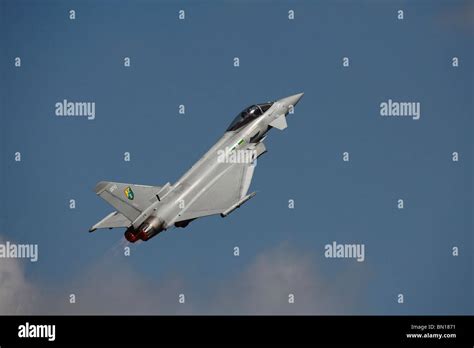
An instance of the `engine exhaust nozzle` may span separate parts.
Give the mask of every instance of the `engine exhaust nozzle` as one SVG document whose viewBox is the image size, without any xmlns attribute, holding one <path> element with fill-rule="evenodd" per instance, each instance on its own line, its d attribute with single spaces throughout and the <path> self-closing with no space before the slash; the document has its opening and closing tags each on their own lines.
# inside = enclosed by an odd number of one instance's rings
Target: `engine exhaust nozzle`
<svg viewBox="0 0 474 348">
<path fill-rule="evenodd" d="M 128 228 L 124 235 L 127 241 L 134 243 L 138 240 L 147 241 L 161 232 L 165 230 L 164 227 L 164 221 L 157 217 L 150 217 L 146 220 L 136 229 L 132 226 Z"/>
</svg>

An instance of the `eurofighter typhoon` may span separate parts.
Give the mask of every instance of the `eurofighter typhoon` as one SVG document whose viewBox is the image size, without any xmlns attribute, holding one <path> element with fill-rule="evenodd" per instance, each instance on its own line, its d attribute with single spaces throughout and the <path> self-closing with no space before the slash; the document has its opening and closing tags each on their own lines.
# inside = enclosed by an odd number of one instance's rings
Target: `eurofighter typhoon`
<svg viewBox="0 0 474 348">
<path fill-rule="evenodd" d="M 133 243 L 139 240 L 147 241 L 159 233 L 172 227 L 185 227 L 192 221 L 201 217 L 218 214 L 225 217 L 253 197 L 255 192 L 248 193 L 255 166 L 255 160 L 267 151 L 263 142 L 271 128 L 282 130 L 287 127 L 286 117 L 304 94 L 300 93 L 272 102 L 253 105 L 240 112 L 229 126 L 224 134 L 210 150 L 189 169 L 173 186 L 169 182 L 162 186 L 151 186 L 102 181 L 96 185 L 94 192 L 113 206 L 116 210 L 91 227 L 90 232 L 100 228 L 127 228 L 124 238 Z"/>
</svg>

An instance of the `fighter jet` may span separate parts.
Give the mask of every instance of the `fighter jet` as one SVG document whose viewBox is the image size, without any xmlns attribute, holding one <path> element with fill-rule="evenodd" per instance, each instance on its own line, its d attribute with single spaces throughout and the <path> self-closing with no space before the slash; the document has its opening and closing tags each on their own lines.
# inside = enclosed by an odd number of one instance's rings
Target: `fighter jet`
<svg viewBox="0 0 474 348">
<path fill-rule="evenodd" d="M 126 228 L 125 239 L 132 243 L 139 240 L 147 241 L 161 232 L 174 227 L 184 227 L 197 218 L 218 214 L 225 217 L 250 199 L 255 196 L 255 192 L 248 193 L 257 158 L 267 151 L 263 142 L 271 128 L 282 130 L 287 128 L 286 117 L 304 94 L 300 93 L 276 101 L 253 105 L 246 108 L 236 116 L 223 135 L 173 186 L 169 182 L 162 186 L 152 186 L 102 181 L 95 186 L 95 193 L 117 209 L 90 228 L 89 233 L 101 228 Z"/>
</svg>

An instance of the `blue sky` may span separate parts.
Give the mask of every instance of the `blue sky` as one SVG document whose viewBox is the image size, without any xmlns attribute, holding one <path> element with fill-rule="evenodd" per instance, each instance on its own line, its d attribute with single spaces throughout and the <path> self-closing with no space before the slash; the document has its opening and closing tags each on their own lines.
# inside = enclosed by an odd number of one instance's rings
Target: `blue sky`
<svg viewBox="0 0 474 348">
<path fill-rule="evenodd" d="M 197 313 L 428 314 L 472 314 L 473 272 L 472 168 L 473 94 L 473 8 L 468 1 L 238 1 L 2 1 L 1 6 L 1 155 L 2 209 L 0 231 L 3 240 L 39 244 L 39 262 L 2 260 L 2 277 L 12 274 L 19 289 L 14 298 L 1 299 L 0 312 L 15 312 L 12 302 L 28 303 L 25 312 L 108 313 Z M 258 195 L 227 218 L 213 217 L 195 221 L 186 228 L 168 231 L 147 242 L 131 246 L 132 256 L 123 257 L 123 230 L 101 230 L 89 235 L 89 227 L 113 210 L 92 191 L 98 181 L 105 180 L 153 185 L 176 181 L 221 135 L 237 113 L 247 106 L 301 92 L 305 93 L 283 133 L 273 130 L 265 142 L 269 152 L 259 159 L 251 187 Z M 379 105 L 388 99 L 421 103 L 421 120 L 381 117 Z M 55 103 L 63 100 L 96 102 L 96 119 L 55 117 Z M 365 244 L 366 261 L 324 258 L 324 246 L 331 242 Z M 290 308 L 285 302 L 288 292 L 295 292 L 296 305 Z M 65 305 L 69 293 L 79 294 L 76 306 Z M 186 305 L 175 305 L 178 292 L 188 296 Z M 131 57 L 131 68 L 123 67 L 123 57 Z M 350 68 L 342 67 L 342 57 L 350 57 Z M 350 163 L 342 162 L 342 152 L 350 152 Z M 397 210 L 397 199 L 405 199 L 405 209 Z M 453 163 L 450 155 L 457 150 L 461 161 Z M 186 105 L 186 115 L 177 114 L 180 103 Z M 178 20 L 178 10 L 186 10 L 186 20 Z M 453 69 L 451 59 L 458 56 L 461 65 Z M 131 162 L 123 162 L 123 152 L 131 152 Z M 404 9 L 405 20 L 397 20 L 398 9 Z M 233 246 L 240 246 L 240 257 L 233 257 Z M 405 304 L 397 304 L 396 295 L 405 295 Z M 76 20 L 69 20 L 68 10 L 76 10 Z M 13 161 L 17 150 L 22 153 L 22 162 Z M 233 57 L 240 57 L 240 68 L 233 67 Z M 69 209 L 69 199 L 76 199 L 76 210 Z M 459 246 L 460 255 L 452 257 L 452 247 Z M 15 57 L 21 57 L 21 68 L 13 66 Z M 295 10 L 295 20 L 288 20 L 288 10 Z M 288 199 L 295 199 L 295 209 L 288 209 Z M 130 301 L 136 306 L 116 308 Z"/>
</svg>

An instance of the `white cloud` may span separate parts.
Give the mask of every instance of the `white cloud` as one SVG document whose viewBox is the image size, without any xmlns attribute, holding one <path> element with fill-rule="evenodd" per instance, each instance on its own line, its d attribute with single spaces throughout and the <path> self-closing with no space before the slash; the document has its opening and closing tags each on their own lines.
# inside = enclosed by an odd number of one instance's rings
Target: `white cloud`
<svg viewBox="0 0 474 348">
<path fill-rule="evenodd" d="M 262 252 L 239 273 L 230 275 L 227 279 L 219 280 L 212 284 L 208 284 L 205 291 L 193 291 L 194 287 L 178 277 L 168 277 L 164 279 L 149 279 L 131 266 L 124 258 L 107 255 L 86 271 L 65 284 L 48 284 L 47 290 L 42 284 L 29 282 L 26 277 L 20 259 L 0 260 L 0 314 L 206 314 L 332 314 L 351 313 L 356 302 L 353 291 L 347 291 L 346 283 L 335 284 L 321 274 L 312 255 L 290 246 L 284 244 Z M 178 303 L 178 295 L 185 289 L 187 303 L 183 305 Z M 76 294 L 76 304 L 69 304 L 69 293 Z M 295 304 L 289 304 L 287 296 L 291 293 L 295 295 Z"/>
<path fill-rule="evenodd" d="M 24 272 L 21 262 L 17 259 L 0 259 L 0 314 L 18 314 L 31 313 L 33 310 L 37 295 L 35 287 L 30 284 L 26 278 Z M 2 238 L 0 236 L 0 242 L 2 242 Z"/>
<path fill-rule="evenodd" d="M 311 254 L 285 244 L 263 252 L 239 275 L 221 285 L 212 308 L 214 312 L 222 314 L 333 314 L 351 313 L 354 303 L 348 293 L 344 291 L 344 284 L 336 285 L 331 283 L 328 277 L 323 275 Z M 288 302 L 289 294 L 294 294 L 294 304 Z"/>
</svg>

